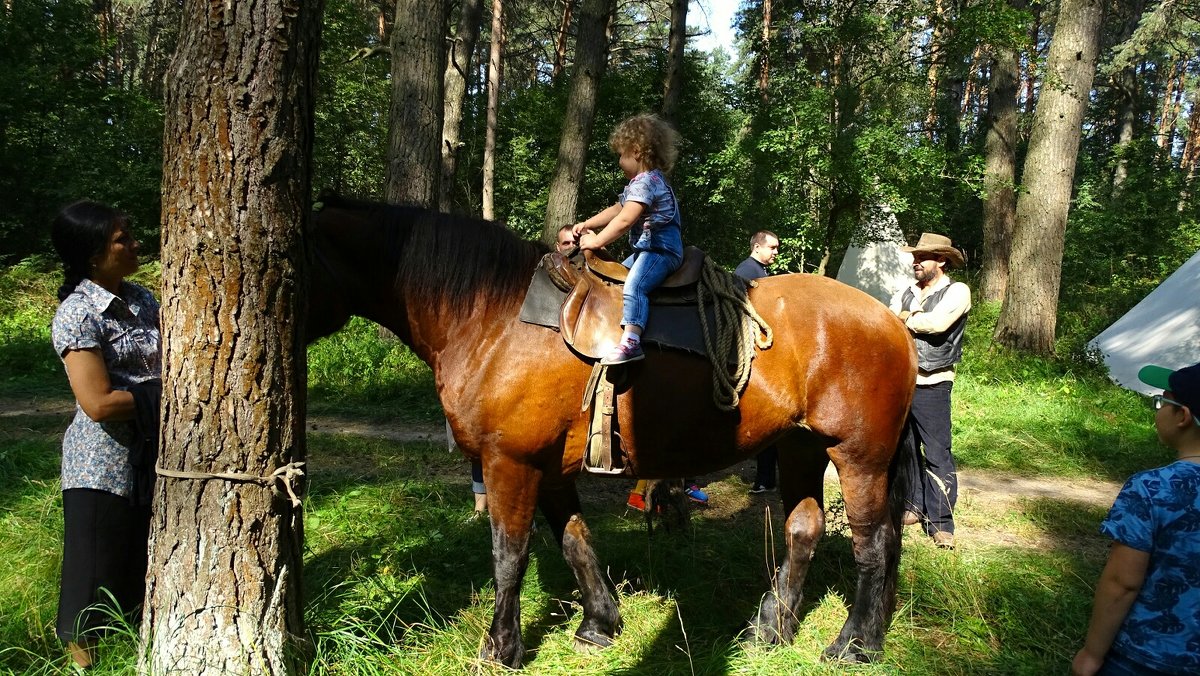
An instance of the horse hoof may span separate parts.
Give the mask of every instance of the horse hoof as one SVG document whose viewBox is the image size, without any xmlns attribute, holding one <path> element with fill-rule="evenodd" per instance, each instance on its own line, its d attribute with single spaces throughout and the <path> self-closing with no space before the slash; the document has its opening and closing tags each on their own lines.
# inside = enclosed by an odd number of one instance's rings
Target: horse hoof
<svg viewBox="0 0 1200 676">
<path fill-rule="evenodd" d="M 614 642 L 614 636 L 595 630 L 586 630 L 582 628 L 575 634 L 574 646 L 577 652 L 586 653 L 590 653 L 597 652 L 603 649 L 611 646 Z"/>
<path fill-rule="evenodd" d="M 839 640 L 827 647 L 822 654 L 822 661 L 852 664 L 868 664 L 873 662 L 875 657 L 880 651 L 871 651 L 863 649 L 855 642 L 843 642 Z"/>
<path fill-rule="evenodd" d="M 497 663 L 510 668 L 517 669 L 521 668 L 523 657 L 523 646 L 518 645 L 513 649 L 503 650 L 497 649 L 491 640 L 486 640 L 484 645 L 479 654 L 479 658 L 482 662 L 489 663 Z"/>
</svg>

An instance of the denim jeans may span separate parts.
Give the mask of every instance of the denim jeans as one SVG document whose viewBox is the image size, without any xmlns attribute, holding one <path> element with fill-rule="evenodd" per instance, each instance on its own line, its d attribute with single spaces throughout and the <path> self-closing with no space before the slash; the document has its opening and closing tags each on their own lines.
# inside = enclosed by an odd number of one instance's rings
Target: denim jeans
<svg viewBox="0 0 1200 676">
<path fill-rule="evenodd" d="M 676 254 L 659 251 L 637 251 L 622 263 L 629 269 L 623 290 L 623 307 L 622 326 L 633 325 L 645 330 L 649 312 L 649 292 L 660 286 L 664 280 L 682 264 L 682 257 Z"/>
</svg>

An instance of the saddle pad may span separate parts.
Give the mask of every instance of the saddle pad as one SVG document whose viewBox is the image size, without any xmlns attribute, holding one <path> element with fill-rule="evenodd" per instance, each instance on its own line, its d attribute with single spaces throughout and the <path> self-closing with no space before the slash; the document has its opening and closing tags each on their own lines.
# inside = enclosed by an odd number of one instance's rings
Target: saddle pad
<svg viewBox="0 0 1200 676">
<path fill-rule="evenodd" d="M 643 342 L 657 345 L 664 348 L 681 350 L 704 357 L 707 353 L 704 343 L 702 328 L 695 305 L 660 305 L 652 302 L 650 316 L 642 338 Z M 555 286 L 544 269 L 539 265 L 535 270 L 518 318 L 523 322 L 559 330 L 560 309 L 568 294 Z M 710 305 L 706 309 L 708 325 L 715 325 L 715 315 Z M 599 354 L 586 354 L 582 356 L 598 359 L 604 356 Z M 615 326 L 620 320 L 619 316 L 611 318 Z"/>
</svg>

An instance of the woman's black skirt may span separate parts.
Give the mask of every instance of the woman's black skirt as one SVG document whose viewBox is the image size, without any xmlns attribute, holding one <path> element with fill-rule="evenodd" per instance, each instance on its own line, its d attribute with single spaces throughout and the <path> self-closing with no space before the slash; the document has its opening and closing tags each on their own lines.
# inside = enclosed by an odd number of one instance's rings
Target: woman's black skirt
<svg viewBox="0 0 1200 676">
<path fill-rule="evenodd" d="M 150 511 L 148 507 L 132 507 L 128 499 L 105 491 L 86 489 L 63 490 L 64 520 L 64 546 L 59 606 L 56 627 L 58 637 L 64 642 L 72 642 L 85 635 L 94 636 L 115 625 L 121 617 L 132 624 L 139 620 L 145 589 Z"/>
</svg>

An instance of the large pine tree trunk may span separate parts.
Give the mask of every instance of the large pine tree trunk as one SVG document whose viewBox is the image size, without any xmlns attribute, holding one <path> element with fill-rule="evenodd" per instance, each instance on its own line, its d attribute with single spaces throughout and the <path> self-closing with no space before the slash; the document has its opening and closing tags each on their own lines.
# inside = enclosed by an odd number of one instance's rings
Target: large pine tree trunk
<svg viewBox="0 0 1200 676">
<path fill-rule="evenodd" d="M 1029 147 L 1022 175 L 1023 190 L 1018 200 L 1010 267 L 1015 273 L 1009 281 L 995 333 L 995 340 L 1004 345 L 1041 354 L 1053 354 L 1063 248 L 1082 122 L 1095 72 L 1103 4 L 1100 0 L 1063 0 L 1047 61 L 1047 72 L 1035 112 Z"/>
<path fill-rule="evenodd" d="M 496 133 L 498 122 L 499 92 L 502 78 L 502 56 L 504 43 L 503 0 L 493 0 L 492 9 L 491 38 L 488 66 L 488 90 L 484 154 L 483 159 L 482 214 L 485 219 L 495 220 L 494 194 Z"/>
<path fill-rule="evenodd" d="M 169 472 L 266 474 L 304 459 L 305 355 L 303 340 L 303 232 L 309 206 L 313 103 L 322 2 L 295 3 L 278 0 L 228 5 L 189 0 L 184 3 L 180 46 L 170 67 L 165 110 L 162 226 L 164 383 L 160 467 Z M 140 666 L 143 673 L 304 674 L 301 583 L 302 511 L 264 485 L 252 482 L 160 476 L 156 489 L 142 639 L 149 644 Z"/>
<path fill-rule="evenodd" d="M 443 126 L 443 80 L 445 68 L 445 3 L 420 0 L 397 0 L 395 19 L 390 37 L 392 92 L 390 111 L 388 165 L 386 194 L 390 201 L 429 207 L 438 205 L 438 183 L 441 173 L 441 146 Z"/>
<path fill-rule="evenodd" d="M 444 77 L 444 114 L 441 151 L 441 173 L 439 191 L 439 209 L 444 212 L 453 211 L 453 191 L 457 167 L 458 152 L 463 144 L 461 140 L 461 123 L 467 86 L 467 75 L 471 67 L 471 59 L 479 33 L 483 1 L 479 0 L 462 0 L 458 28 L 451 44 L 451 55 L 448 59 Z"/>
<path fill-rule="evenodd" d="M 552 242 L 559 227 L 575 222 L 579 190 L 583 176 L 589 142 L 591 138 L 598 88 L 606 63 L 606 26 L 614 8 L 614 0 L 583 0 L 580 9 L 579 32 L 576 47 L 576 57 L 564 120 L 555 170 L 550 184 L 546 217 L 543 230 L 543 241 Z"/>
<path fill-rule="evenodd" d="M 665 119 L 674 122 L 677 115 L 682 92 L 684 59 L 687 36 L 686 25 L 689 0 L 672 0 L 670 30 L 668 44 L 668 60 L 662 114 Z"/>
<path fill-rule="evenodd" d="M 988 96 L 987 129 L 985 144 L 985 186 L 987 195 L 983 205 L 983 250 L 979 293 L 983 301 L 1002 301 L 1008 281 L 1010 252 L 1016 205 L 1015 176 L 1018 123 L 1017 92 L 1019 76 L 1019 59 L 1015 50 L 1008 46 L 996 46 L 992 65 Z"/>
</svg>

